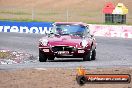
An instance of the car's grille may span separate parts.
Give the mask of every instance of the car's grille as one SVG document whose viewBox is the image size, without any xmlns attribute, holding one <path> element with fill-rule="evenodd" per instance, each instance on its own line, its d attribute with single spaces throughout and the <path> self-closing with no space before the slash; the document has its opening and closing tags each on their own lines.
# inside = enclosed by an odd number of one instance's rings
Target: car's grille
<svg viewBox="0 0 132 88">
<path fill-rule="evenodd" d="M 75 51 L 75 48 L 74 47 L 64 46 L 54 46 L 56 47 L 52 47 L 52 51 L 54 52 L 61 51 L 71 51 L 69 52 Z"/>
</svg>

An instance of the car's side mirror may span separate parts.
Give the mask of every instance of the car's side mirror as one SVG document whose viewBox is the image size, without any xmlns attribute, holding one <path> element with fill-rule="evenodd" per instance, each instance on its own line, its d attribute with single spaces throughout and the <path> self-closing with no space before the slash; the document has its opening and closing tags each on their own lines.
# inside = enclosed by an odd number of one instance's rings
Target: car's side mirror
<svg viewBox="0 0 132 88">
<path fill-rule="evenodd" d="M 49 35 L 50 34 L 54 34 L 51 28 Z"/>
<path fill-rule="evenodd" d="M 50 37 L 50 36 L 54 34 L 51 30 L 47 35 Z"/>
<path fill-rule="evenodd" d="M 90 33 L 90 30 L 88 30 L 87 33 Z"/>
<path fill-rule="evenodd" d="M 50 32 L 50 34 L 55 34 L 52 32 Z"/>
<path fill-rule="evenodd" d="M 94 35 L 91 35 L 91 37 L 94 37 Z"/>
</svg>

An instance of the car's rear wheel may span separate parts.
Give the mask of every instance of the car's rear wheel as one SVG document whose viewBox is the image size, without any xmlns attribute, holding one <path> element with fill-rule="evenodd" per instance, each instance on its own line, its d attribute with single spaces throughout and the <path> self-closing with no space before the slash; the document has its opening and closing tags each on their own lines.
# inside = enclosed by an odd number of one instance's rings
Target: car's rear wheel
<svg viewBox="0 0 132 88">
<path fill-rule="evenodd" d="M 46 62 L 47 61 L 47 57 L 40 49 L 39 52 L 39 61 L 42 62 Z"/>
<path fill-rule="evenodd" d="M 83 61 L 91 61 L 92 59 L 92 50 L 89 51 L 91 52 L 89 52 L 83 57 Z"/>
<path fill-rule="evenodd" d="M 95 48 L 92 52 L 92 58 L 90 59 L 95 60 L 96 58 L 96 50 Z"/>
</svg>

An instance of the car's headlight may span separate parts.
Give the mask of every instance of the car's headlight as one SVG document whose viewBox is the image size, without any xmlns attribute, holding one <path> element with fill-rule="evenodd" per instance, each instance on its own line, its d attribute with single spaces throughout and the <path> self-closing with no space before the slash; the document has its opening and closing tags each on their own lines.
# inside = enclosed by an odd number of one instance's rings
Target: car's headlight
<svg viewBox="0 0 132 88">
<path fill-rule="evenodd" d="M 88 41 L 86 40 L 82 40 L 81 45 L 84 47 L 86 47 L 88 43 Z"/>
<path fill-rule="evenodd" d="M 48 40 L 46 39 L 41 39 L 39 40 L 40 44 L 42 44 L 43 46 L 47 46 L 48 42 Z"/>
</svg>

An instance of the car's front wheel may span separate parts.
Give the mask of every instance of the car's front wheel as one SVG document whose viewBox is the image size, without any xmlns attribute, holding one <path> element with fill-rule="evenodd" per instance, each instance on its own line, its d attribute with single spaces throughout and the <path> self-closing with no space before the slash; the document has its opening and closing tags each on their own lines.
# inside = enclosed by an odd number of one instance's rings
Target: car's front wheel
<svg viewBox="0 0 132 88">
<path fill-rule="evenodd" d="M 83 58 L 83 61 L 89 61 L 97 59 L 96 58 L 96 49 L 92 50 L 94 51 L 90 50 L 90 52 L 86 54 Z"/>
<path fill-rule="evenodd" d="M 89 52 L 83 57 L 83 61 L 91 61 L 92 59 L 92 50 L 89 51 L 91 52 Z"/>
<path fill-rule="evenodd" d="M 42 62 L 46 62 L 47 61 L 47 57 L 40 49 L 39 52 L 39 61 Z"/>
<path fill-rule="evenodd" d="M 55 56 L 50 56 L 49 55 L 48 60 L 54 60 Z"/>
<path fill-rule="evenodd" d="M 96 58 L 96 50 L 95 48 L 92 52 L 92 58 L 90 59 L 95 60 Z"/>
</svg>

